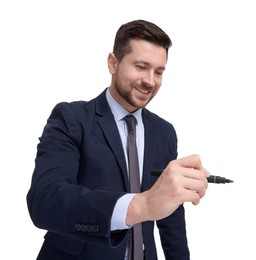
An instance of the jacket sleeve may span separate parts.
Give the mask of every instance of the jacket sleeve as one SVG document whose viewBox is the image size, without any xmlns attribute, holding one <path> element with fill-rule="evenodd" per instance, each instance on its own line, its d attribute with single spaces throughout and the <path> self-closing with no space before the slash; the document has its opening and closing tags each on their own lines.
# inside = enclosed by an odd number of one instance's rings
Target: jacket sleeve
<svg viewBox="0 0 256 260">
<path fill-rule="evenodd" d="M 99 190 L 93 190 L 79 184 L 77 180 L 77 176 L 79 169 L 81 138 L 83 133 L 81 125 L 76 116 L 77 113 L 84 113 L 82 105 L 78 102 L 72 106 L 68 103 L 59 103 L 53 110 L 44 129 L 37 148 L 37 152 L 31 186 L 27 195 L 27 202 L 29 213 L 34 224 L 39 228 L 87 242 L 96 243 L 109 244 L 114 247 L 120 244 L 127 234 L 126 230 L 118 232 L 111 232 L 110 229 L 111 216 L 116 202 L 124 193 L 120 192 Z"/>
<path fill-rule="evenodd" d="M 159 221 L 157 221 L 157 225 L 159 230 L 160 238 L 165 257 L 166 259 L 171 260 L 177 260 L 175 259 L 184 260 L 190 260 L 190 254 L 188 246 L 187 235 L 186 236 L 185 212 L 184 207 L 182 204 L 175 212 L 168 217 Z"/>
</svg>

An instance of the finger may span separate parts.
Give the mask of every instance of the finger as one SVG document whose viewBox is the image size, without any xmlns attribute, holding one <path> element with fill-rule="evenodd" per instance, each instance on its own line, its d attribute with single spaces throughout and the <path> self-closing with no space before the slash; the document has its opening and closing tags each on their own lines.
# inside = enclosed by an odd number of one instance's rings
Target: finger
<svg viewBox="0 0 256 260">
<path fill-rule="evenodd" d="M 209 171 L 208 171 L 204 168 L 203 167 L 203 172 L 204 172 L 206 177 L 209 177 L 211 175 Z"/>
<path fill-rule="evenodd" d="M 192 168 L 196 169 L 201 170 L 203 171 L 206 177 L 208 177 L 210 176 L 210 172 L 205 169 L 202 165 L 202 162 L 200 156 L 198 154 L 194 154 L 192 155 L 180 158 L 174 161 L 173 162 L 173 163 L 177 163 L 181 166 L 188 168 Z"/>
<path fill-rule="evenodd" d="M 186 189 L 193 192 L 196 192 L 199 196 L 201 198 L 205 195 L 206 191 L 207 187 L 208 189 L 208 184 L 207 180 L 194 179 L 190 178 L 187 178 L 184 180 L 183 187 Z"/>
<path fill-rule="evenodd" d="M 206 181 L 207 182 L 206 176 L 207 178 L 209 174 L 209 172 L 204 169 L 199 170 L 194 168 L 189 168 L 181 167 L 183 176 L 188 178 L 202 180 L 202 181 Z"/>
<path fill-rule="evenodd" d="M 167 177 L 167 180 L 171 180 L 172 183 L 176 183 L 177 186 L 181 188 L 182 189 L 177 191 L 183 191 L 187 195 L 187 191 L 191 192 L 198 194 L 199 198 L 203 197 L 205 194 L 206 190 L 208 186 L 208 182 L 204 172 L 202 170 L 198 170 L 189 168 L 181 167 L 182 166 L 176 164 L 174 168 L 172 166 L 172 171 L 166 171 L 166 173 L 165 177 Z M 178 171 L 179 173 L 176 177 L 173 173 Z M 181 192 L 179 195 L 183 196 Z"/>
<path fill-rule="evenodd" d="M 188 190 L 184 189 L 183 194 L 180 198 L 182 202 L 182 203 L 187 202 L 191 202 L 195 205 L 198 205 L 200 201 L 201 197 L 200 197 L 199 193 L 195 192 L 196 191 Z"/>
<path fill-rule="evenodd" d="M 179 164 L 181 166 L 188 168 L 193 168 L 202 170 L 205 168 L 203 168 L 200 156 L 198 154 L 194 154 L 189 156 L 188 156 L 177 159 L 174 161 L 172 162 L 175 162 Z"/>
</svg>

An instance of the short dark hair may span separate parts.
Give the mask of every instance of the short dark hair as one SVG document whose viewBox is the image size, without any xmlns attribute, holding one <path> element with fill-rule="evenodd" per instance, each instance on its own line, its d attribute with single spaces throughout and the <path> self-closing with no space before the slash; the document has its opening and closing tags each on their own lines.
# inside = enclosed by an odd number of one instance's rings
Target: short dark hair
<svg viewBox="0 0 256 260">
<path fill-rule="evenodd" d="M 130 43 L 130 40 L 136 39 L 140 39 L 145 40 L 154 44 L 161 46 L 166 49 L 166 53 L 168 57 L 168 50 L 172 45 L 171 39 L 169 37 L 162 29 L 155 24 L 151 22 L 143 20 L 135 20 L 121 25 L 116 34 L 114 42 L 113 52 L 118 60 L 118 62 L 122 60 L 124 56 L 132 51 Z"/>
</svg>

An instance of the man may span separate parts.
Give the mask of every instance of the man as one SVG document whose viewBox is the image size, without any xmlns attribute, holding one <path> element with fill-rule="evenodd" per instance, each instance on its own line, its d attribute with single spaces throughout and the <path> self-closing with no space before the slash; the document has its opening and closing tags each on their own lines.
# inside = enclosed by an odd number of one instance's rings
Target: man
<svg viewBox="0 0 256 260">
<path fill-rule="evenodd" d="M 203 168 L 199 155 L 193 155 L 177 159 L 177 139 L 174 127 L 168 122 L 144 108 L 156 94 L 161 86 L 171 41 L 167 34 L 155 24 L 142 20 L 135 20 L 122 25 L 116 33 L 113 51 L 108 57 L 108 68 L 112 76 L 111 85 L 96 98 L 88 102 L 83 101 L 57 104 L 49 118 L 40 139 L 31 186 L 27 196 L 28 209 L 35 225 L 39 228 L 47 230 L 44 243 L 38 256 L 37 260 L 67 260 L 76 259 L 103 260 L 128 259 L 130 246 L 131 232 L 136 225 L 142 222 L 144 260 L 157 260 L 157 254 L 154 239 L 154 222 L 156 221 L 160 234 L 162 247 L 167 260 L 189 260 L 189 254 L 185 225 L 184 202 L 198 203 L 205 194 L 207 187 L 207 177 L 209 173 Z M 140 175 L 141 192 L 130 193 L 127 147 L 127 128 L 124 117 L 131 114 L 137 119 L 136 128 Z M 159 178 L 150 175 L 152 169 L 161 169 L 164 171 Z"/>
</svg>

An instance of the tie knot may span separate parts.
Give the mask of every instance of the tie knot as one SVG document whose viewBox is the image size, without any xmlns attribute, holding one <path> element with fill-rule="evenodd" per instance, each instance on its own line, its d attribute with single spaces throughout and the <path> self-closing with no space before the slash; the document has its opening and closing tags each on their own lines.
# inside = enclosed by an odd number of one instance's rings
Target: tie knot
<svg viewBox="0 0 256 260">
<path fill-rule="evenodd" d="M 132 115 L 128 115 L 124 117 L 124 119 L 126 122 L 128 130 L 129 133 L 134 131 L 136 127 L 137 122 L 136 118 Z"/>
</svg>

